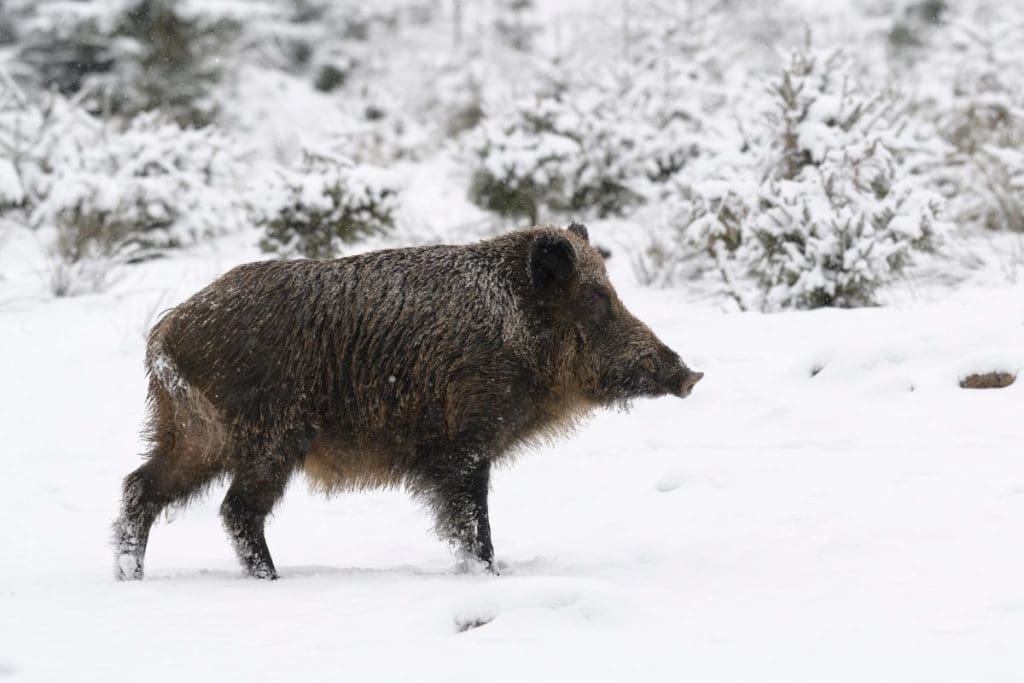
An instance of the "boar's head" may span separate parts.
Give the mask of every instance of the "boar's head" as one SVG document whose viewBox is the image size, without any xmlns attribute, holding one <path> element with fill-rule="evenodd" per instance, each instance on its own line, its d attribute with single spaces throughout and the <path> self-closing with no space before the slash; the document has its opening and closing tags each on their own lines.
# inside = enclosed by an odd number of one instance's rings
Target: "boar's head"
<svg viewBox="0 0 1024 683">
<path fill-rule="evenodd" d="M 639 397 L 653 397 L 665 395 L 687 397 L 704 374 L 689 369 L 679 356 L 658 339 L 651 329 L 629 312 L 619 298 L 608 278 L 601 253 L 590 244 L 586 227 L 574 222 L 564 231 L 546 231 L 537 233 L 529 244 L 528 253 L 529 278 L 535 299 L 549 324 L 552 361 L 563 369 L 565 380 L 571 382 L 586 399 L 599 403 L 621 403 Z"/>
</svg>

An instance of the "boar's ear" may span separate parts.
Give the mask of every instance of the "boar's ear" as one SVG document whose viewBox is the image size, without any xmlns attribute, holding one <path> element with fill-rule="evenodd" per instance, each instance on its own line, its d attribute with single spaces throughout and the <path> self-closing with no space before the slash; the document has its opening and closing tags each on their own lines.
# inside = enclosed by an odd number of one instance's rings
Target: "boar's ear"
<svg viewBox="0 0 1024 683">
<path fill-rule="evenodd" d="M 570 241 L 561 235 L 543 233 L 536 236 L 530 243 L 528 251 L 528 265 L 531 282 L 537 290 L 544 290 L 565 285 L 575 277 L 577 268 L 577 255 Z"/>
<path fill-rule="evenodd" d="M 589 243 L 589 235 L 587 227 L 581 223 L 574 221 L 568 226 L 567 230 Z"/>
</svg>

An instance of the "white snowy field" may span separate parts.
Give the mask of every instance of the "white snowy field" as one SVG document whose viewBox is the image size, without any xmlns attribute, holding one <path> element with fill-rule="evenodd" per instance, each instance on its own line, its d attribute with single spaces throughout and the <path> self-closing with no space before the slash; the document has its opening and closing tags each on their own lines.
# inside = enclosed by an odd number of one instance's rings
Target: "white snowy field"
<svg viewBox="0 0 1024 683">
<path fill-rule="evenodd" d="M 120 478 L 138 465 L 144 392 L 143 334 L 155 316 L 235 263 L 256 258 L 250 235 L 203 246 L 159 262 L 130 267 L 107 293 L 60 300 L 45 298 L 36 245 L 22 234 L 4 246 L 7 279 L 0 284 L 0 674 L 18 681 L 102 680 L 601 681 L 1023 681 L 1024 669 L 1024 381 L 1002 390 L 967 391 L 957 385 L 964 372 L 1024 369 L 1024 285 L 979 285 L 901 296 L 886 308 L 763 315 L 734 313 L 633 284 L 626 261 L 612 259 L 613 276 L 626 303 L 690 363 L 708 374 L 691 398 L 638 402 L 630 413 L 603 413 L 570 438 L 525 455 L 494 477 L 491 516 L 502 577 L 457 574 L 449 551 L 431 536 L 429 518 L 400 491 L 318 498 L 296 480 L 269 527 L 268 538 L 283 580 L 269 584 L 243 578 L 215 515 L 223 487 L 153 529 L 144 582 L 114 583 L 108 529 L 118 507 Z"/>
</svg>

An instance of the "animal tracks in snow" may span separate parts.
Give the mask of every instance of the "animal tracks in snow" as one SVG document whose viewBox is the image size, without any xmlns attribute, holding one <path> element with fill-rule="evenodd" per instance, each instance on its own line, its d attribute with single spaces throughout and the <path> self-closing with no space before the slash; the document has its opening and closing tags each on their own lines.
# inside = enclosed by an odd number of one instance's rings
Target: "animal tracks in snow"
<svg viewBox="0 0 1024 683">
<path fill-rule="evenodd" d="M 455 633 L 463 633 L 503 624 L 549 622 L 561 626 L 563 622 L 587 623 L 608 620 L 621 598 L 613 584 L 594 580 L 563 577 L 504 577 L 498 580 L 474 586 L 459 602 L 452 612 Z"/>
</svg>

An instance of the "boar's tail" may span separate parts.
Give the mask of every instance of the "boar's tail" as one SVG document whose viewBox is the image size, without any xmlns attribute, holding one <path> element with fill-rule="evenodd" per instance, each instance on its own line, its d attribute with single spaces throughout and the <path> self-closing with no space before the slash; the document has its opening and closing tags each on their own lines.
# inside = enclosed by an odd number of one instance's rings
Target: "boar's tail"
<svg viewBox="0 0 1024 683">
<path fill-rule="evenodd" d="M 188 393 L 188 386 L 167 347 L 165 339 L 165 320 L 161 320 L 151 331 L 148 338 L 145 360 L 146 371 L 152 383 L 156 383 L 170 395 L 181 398 Z"/>
<path fill-rule="evenodd" d="M 166 319 L 159 322 L 150 333 L 147 345 L 145 364 L 149 382 L 149 420 L 145 433 L 152 446 L 151 457 L 168 457 L 193 463 L 185 466 L 193 467 L 196 462 L 207 464 L 220 462 L 228 442 L 225 424 L 220 413 L 200 390 L 189 383 L 181 371 L 168 347 L 165 337 Z"/>
</svg>

